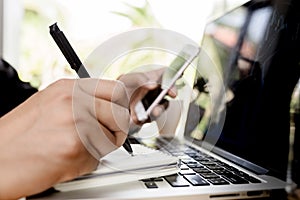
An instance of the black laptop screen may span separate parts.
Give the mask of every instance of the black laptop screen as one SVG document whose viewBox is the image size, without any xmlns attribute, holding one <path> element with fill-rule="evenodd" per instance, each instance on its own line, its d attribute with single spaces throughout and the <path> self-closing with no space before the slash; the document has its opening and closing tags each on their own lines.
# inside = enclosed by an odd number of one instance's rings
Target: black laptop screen
<svg viewBox="0 0 300 200">
<path fill-rule="evenodd" d="M 212 123 L 211 113 L 212 103 L 209 91 L 209 80 L 198 70 L 197 76 L 193 90 L 193 99 L 190 105 L 185 130 L 185 138 L 189 139 L 198 144 L 203 144 L 202 141 L 209 141 L 208 137 L 212 138 L 215 142 L 213 146 L 226 150 L 234 155 L 252 162 L 263 167 L 284 173 L 285 168 L 280 168 L 275 162 L 275 157 L 272 152 L 277 145 L 277 152 L 280 152 L 278 144 L 281 138 L 274 133 L 274 141 L 271 133 L 265 132 L 277 130 L 272 123 L 280 122 L 285 123 L 289 116 L 283 116 L 286 111 L 278 109 L 277 113 L 270 112 L 270 106 L 273 102 L 268 102 L 273 94 L 274 90 L 269 81 L 271 74 L 280 77 L 280 73 L 274 73 L 270 67 L 272 63 L 274 53 L 272 53 L 277 46 L 277 42 L 269 40 L 277 40 L 277 37 L 270 38 L 269 33 L 271 24 L 275 24 L 274 17 L 277 17 L 278 26 L 280 26 L 280 17 L 276 16 L 273 6 L 266 3 L 259 4 L 247 4 L 231 11 L 206 25 L 201 48 L 199 67 L 213 67 L 217 68 L 223 78 L 226 100 L 225 106 L 226 110 L 224 120 L 221 124 L 223 129 L 215 129 L 221 133 L 209 132 L 209 129 L 214 128 L 216 122 Z M 279 125 L 279 130 L 288 131 L 286 126 Z M 282 149 L 282 153 L 281 160 L 286 156 L 286 151 Z M 278 118 L 287 117 L 283 120 L 277 120 L 275 116 L 278 113 Z M 283 98 L 278 97 L 274 102 L 280 102 Z M 282 148 L 285 149 L 285 144 L 282 142 Z M 276 88 L 276 83 L 271 82 Z M 270 118 L 274 122 L 269 122 Z"/>
</svg>

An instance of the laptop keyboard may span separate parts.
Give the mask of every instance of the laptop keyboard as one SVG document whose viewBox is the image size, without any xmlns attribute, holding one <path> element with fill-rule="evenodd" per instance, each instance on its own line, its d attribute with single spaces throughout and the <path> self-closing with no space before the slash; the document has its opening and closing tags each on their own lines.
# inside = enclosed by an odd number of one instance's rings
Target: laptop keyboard
<svg viewBox="0 0 300 200">
<path fill-rule="evenodd" d="M 188 187 L 191 185 L 196 186 L 219 185 L 239 184 L 260 183 L 261 181 L 241 171 L 236 168 L 225 163 L 190 146 L 173 142 L 167 144 L 163 142 L 158 140 L 156 144 L 156 148 L 162 151 L 181 158 L 180 171 L 176 174 L 171 175 L 162 177 L 173 187 Z M 144 184 L 152 185 L 147 188 L 157 188 L 152 186 L 155 185 L 155 179 L 142 180 L 146 183 Z M 151 184 L 148 182 L 152 182 Z"/>
</svg>

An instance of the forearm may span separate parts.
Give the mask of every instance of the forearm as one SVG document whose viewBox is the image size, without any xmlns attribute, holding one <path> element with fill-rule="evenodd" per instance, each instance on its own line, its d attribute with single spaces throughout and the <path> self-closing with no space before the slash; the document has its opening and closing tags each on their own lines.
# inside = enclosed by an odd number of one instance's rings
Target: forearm
<svg viewBox="0 0 300 200">
<path fill-rule="evenodd" d="M 9 141 L 18 137 L 29 130 L 37 119 L 38 117 L 38 109 L 32 109 L 32 104 L 36 104 L 36 101 L 32 101 L 32 103 L 26 101 L 20 105 L 16 108 L 12 110 L 8 113 L 0 118 L 0 147 L 11 142 Z"/>
<path fill-rule="evenodd" d="M 60 174 L 56 167 L 60 163 L 54 163 L 56 159 L 49 159 L 49 155 L 48 156 L 44 155 L 45 153 L 42 148 L 43 144 L 36 140 L 31 138 L 27 141 L 26 137 L 21 136 L 21 137 L 15 139 L 8 144 L 1 146 L 0 151 L 0 178 L 0 199 L 15 199 L 19 198 L 40 192 L 48 188 L 54 184 L 60 181 Z M 48 148 L 44 145 L 44 149 Z"/>
</svg>

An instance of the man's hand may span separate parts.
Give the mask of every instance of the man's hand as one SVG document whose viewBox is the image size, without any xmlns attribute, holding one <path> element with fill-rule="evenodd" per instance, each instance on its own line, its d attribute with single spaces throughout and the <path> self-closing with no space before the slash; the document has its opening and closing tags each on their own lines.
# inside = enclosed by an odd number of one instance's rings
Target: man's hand
<svg viewBox="0 0 300 200">
<path fill-rule="evenodd" d="M 66 181 L 90 172 L 94 170 L 98 164 L 99 158 L 114 150 L 123 144 L 128 133 L 130 116 L 129 115 L 127 94 L 123 83 L 116 81 L 89 79 L 71 79 L 69 80 L 60 80 L 54 83 L 45 89 L 35 94 L 22 104 L 0 119 L 0 177 L 0 199 L 14 199 L 34 194 L 42 191 L 60 182 Z"/>
<path fill-rule="evenodd" d="M 141 124 L 143 123 L 139 121 L 137 117 L 137 113 L 135 111 L 135 107 L 139 101 L 140 101 L 150 92 L 148 91 L 153 91 L 161 88 L 161 77 L 165 70 L 165 68 L 160 68 L 162 69 L 154 70 L 147 72 L 131 73 L 122 75 L 117 79 L 124 83 L 126 87 L 127 94 L 130 101 L 130 105 L 131 117 L 132 121 L 136 124 Z M 152 116 L 157 117 L 166 109 L 167 105 L 168 104 L 164 103 L 156 106 L 153 110 L 151 114 Z M 177 88 L 173 87 L 168 91 L 168 95 L 174 98 L 176 97 L 177 93 L 176 89 Z"/>
</svg>

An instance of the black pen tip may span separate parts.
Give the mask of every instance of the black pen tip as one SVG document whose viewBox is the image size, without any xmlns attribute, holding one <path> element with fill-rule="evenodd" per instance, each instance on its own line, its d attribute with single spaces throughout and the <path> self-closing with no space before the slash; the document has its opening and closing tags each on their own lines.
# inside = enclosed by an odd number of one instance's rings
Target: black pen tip
<svg viewBox="0 0 300 200">
<path fill-rule="evenodd" d="M 50 26 L 49 27 L 51 32 L 54 31 L 59 31 L 59 29 L 57 25 L 57 22 L 56 22 Z"/>
</svg>

